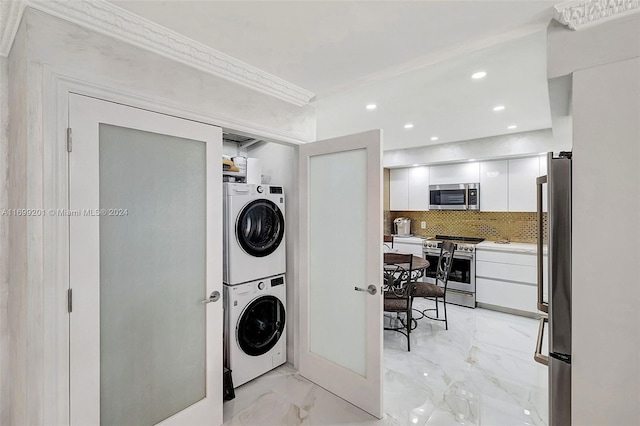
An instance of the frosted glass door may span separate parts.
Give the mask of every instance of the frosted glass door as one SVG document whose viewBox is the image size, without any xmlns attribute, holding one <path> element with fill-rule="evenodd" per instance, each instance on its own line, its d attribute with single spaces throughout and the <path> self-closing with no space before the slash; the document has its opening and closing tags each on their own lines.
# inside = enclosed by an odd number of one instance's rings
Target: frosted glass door
<svg viewBox="0 0 640 426">
<path fill-rule="evenodd" d="M 206 306 L 199 303 L 205 293 L 205 143 L 121 127 L 100 124 L 99 137 L 99 179 L 100 209 L 116 214 L 100 217 L 100 370 L 101 425 L 155 424 L 205 398 L 205 338 Z"/>
<path fill-rule="evenodd" d="M 220 151 L 219 137 L 220 129 L 91 99 L 74 96 L 70 118 L 77 142 L 70 156 L 70 197 L 72 209 L 81 213 L 70 218 L 71 242 L 71 284 L 74 306 L 70 315 L 71 363 L 71 423 L 111 425 L 198 424 L 221 424 L 221 303 L 201 303 L 213 293 L 221 293 L 219 233 L 214 235 L 214 221 L 221 221 L 220 208 L 220 183 L 214 183 L 212 169 L 220 169 L 211 157 Z"/>
<path fill-rule="evenodd" d="M 382 189 L 381 136 L 379 131 L 374 131 L 304 145 L 300 147 L 301 227 L 301 336 L 300 371 L 302 375 L 375 416 L 382 418 L 382 392 L 381 369 L 382 345 L 381 247 L 382 235 Z"/>
</svg>

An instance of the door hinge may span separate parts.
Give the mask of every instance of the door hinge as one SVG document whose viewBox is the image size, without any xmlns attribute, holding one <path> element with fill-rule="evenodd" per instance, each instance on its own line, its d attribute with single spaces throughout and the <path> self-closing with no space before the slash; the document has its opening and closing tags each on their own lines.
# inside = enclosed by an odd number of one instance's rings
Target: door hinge
<svg viewBox="0 0 640 426">
<path fill-rule="evenodd" d="M 72 152 L 72 130 L 71 128 L 67 128 L 67 150 L 68 152 Z"/>
<path fill-rule="evenodd" d="M 71 313 L 72 311 L 72 289 L 68 289 L 68 312 Z"/>
</svg>

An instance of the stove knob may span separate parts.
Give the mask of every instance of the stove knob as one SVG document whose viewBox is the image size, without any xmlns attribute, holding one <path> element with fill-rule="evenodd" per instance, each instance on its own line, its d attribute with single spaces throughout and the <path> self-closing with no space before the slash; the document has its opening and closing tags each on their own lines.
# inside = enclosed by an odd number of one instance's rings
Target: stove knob
<svg viewBox="0 0 640 426">
<path fill-rule="evenodd" d="M 265 287 L 265 283 L 263 282 L 259 282 L 258 285 L 258 289 L 260 290 L 264 290 Z"/>
</svg>

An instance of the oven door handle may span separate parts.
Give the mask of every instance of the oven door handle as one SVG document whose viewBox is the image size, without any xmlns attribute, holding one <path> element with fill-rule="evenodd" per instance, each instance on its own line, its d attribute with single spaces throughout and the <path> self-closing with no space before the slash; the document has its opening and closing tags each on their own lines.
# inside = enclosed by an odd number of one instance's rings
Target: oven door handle
<svg viewBox="0 0 640 426">
<path fill-rule="evenodd" d="M 474 252 L 459 252 L 456 251 L 453 257 L 454 259 L 459 258 L 457 259 L 473 260 L 474 256 Z M 439 249 L 438 251 L 425 251 L 422 253 L 426 256 L 427 255 L 438 257 L 439 257 L 440 253 Z"/>
</svg>

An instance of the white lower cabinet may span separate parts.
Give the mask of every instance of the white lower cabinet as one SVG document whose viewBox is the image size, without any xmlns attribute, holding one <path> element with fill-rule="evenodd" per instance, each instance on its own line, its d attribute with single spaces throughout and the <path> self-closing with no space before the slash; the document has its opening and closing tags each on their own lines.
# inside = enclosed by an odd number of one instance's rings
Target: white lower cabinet
<svg viewBox="0 0 640 426">
<path fill-rule="evenodd" d="M 476 301 L 479 303 L 505 308 L 532 313 L 537 313 L 537 291 L 536 287 L 528 284 L 498 280 L 494 279 L 476 277 Z"/>
<path fill-rule="evenodd" d="M 518 311 L 530 314 L 538 314 L 537 305 L 537 256 L 534 245 L 518 244 L 520 250 L 510 250 L 506 248 L 498 250 L 483 250 L 479 244 L 476 254 L 476 299 L 479 304 L 489 308 L 493 307 L 510 311 Z M 525 251 L 519 246 L 530 246 L 531 250 Z"/>
<path fill-rule="evenodd" d="M 423 243 L 424 239 L 417 237 L 404 237 L 394 236 L 393 249 L 400 253 L 411 254 L 419 257 L 423 257 Z"/>
</svg>

